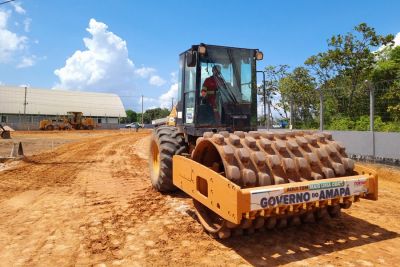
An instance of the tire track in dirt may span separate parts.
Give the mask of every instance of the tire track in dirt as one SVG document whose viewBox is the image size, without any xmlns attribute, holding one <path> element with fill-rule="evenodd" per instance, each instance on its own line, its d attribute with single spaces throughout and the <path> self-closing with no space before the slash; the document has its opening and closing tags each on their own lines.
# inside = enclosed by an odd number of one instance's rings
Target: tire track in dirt
<svg viewBox="0 0 400 267">
<path fill-rule="evenodd" d="M 187 265 L 191 264 L 210 265 L 239 265 L 243 264 L 260 265 L 282 265 L 296 262 L 300 265 L 347 265 L 351 266 L 366 265 L 385 265 L 390 266 L 398 261 L 391 256 L 398 254 L 395 250 L 399 241 L 399 229 L 394 222 L 385 227 L 385 220 L 375 221 L 357 217 L 363 212 L 371 214 L 380 209 L 386 209 L 386 215 L 397 217 L 396 213 L 386 207 L 392 207 L 397 198 L 385 199 L 381 202 L 362 201 L 356 204 L 354 208 L 343 213 L 342 218 L 314 224 L 280 230 L 266 231 L 260 231 L 252 235 L 222 241 L 214 240 L 204 233 L 198 223 L 190 216 L 193 212 L 191 201 L 181 194 L 169 195 L 163 195 L 153 191 L 148 183 L 147 189 L 138 193 L 131 202 L 125 219 L 136 221 L 131 230 L 127 231 L 122 252 L 123 258 L 116 262 L 126 265 L 136 264 L 145 265 Z M 148 176 L 146 168 L 142 173 L 148 182 Z M 393 193 L 400 190 L 398 186 L 393 188 Z M 386 244 L 385 249 L 380 248 L 382 243 Z M 143 165 L 147 166 L 147 162 L 143 161 Z M 143 159 L 143 153 L 138 153 Z"/>
<path fill-rule="evenodd" d="M 83 239 L 80 227 L 82 221 L 86 216 L 85 203 L 86 193 L 81 186 L 81 172 L 91 168 L 90 166 L 98 166 L 106 156 L 100 152 L 106 143 L 111 143 L 110 139 L 117 140 L 121 138 L 133 139 L 130 135 L 115 134 L 111 137 L 106 137 L 60 147 L 56 151 L 31 157 L 16 167 L 1 173 L 0 180 L 2 196 L 5 201 L 1 202 L 0 216 L 4 219 L 0 223 L 0 261 L 6 265 L 14 264 L 33 265 L 46 262 L 52 265 L 57 264 L 66 265 L 75 264 L 83 249 L 80 243 Z M 53 254 L 65 257 L 50 257 Z M 46 165 L 56 165 L 51 168 Z M 75 251 L 71 256 L 70 251 Z"/>
<path fill-rule="evenodd" d="M 14 168 L 0 172 L 0 201 L 5 198 L 9 198 L 18 193 L 28 189 L 32 190 L 36 190 L 46 186 L 58 186 L 69 185 L 76 177 L 76 173 L 86 165 L 94 162 L 85 160 L 101 146 L 101 141 L 95 141 L 89 145 L 84 143 L 80 144 L 81 143 L 61 147 L 61 148 L 54 152 L 50 152 L 38 155 L 27 157 L 19 164 Z M 86 159 L 80 161 L 79 158 Z M 42 175 L 34 175 L 39 173 Z"/>
<path fill-rule="evenodd" d="M 399 210 L 395 209 L 400 188 L 399 177 L 400 171 L 394 171 L 391 175 L 384 173 L 380 185 L 380 201 L 362 201 L 342 214 L 342 218 L 298 227 L 268 231 L 262 230 L 255 233 L 222 241 L 214 239 L 205 233 L 194 217 L 191 200 L 182 193 L 163 195 L 153 190 L 150 186 L 146 156 L 148 132 L 130 133 L 120 133 L 110 132 L 108 136 L 99 137 L 72 144 L 67 144 L 52 152 L 38 155 L 8 171 L 12 178 L 0 172 L 0 192 L 8 195 L 0 197 L 0 259 L 0 265 L 85 266 L 91 265 L 108 266 L 120 265 L 127 266 L 194 265 L 213 266 L 268 265 L 272 266 L 290 264 L 302 265 L 369 266 L 377 265 L 394 266 L 400 259 L 398 252 L 400 241 Z M 55 165 L 54 173 L 49 173 L 46 162 Z M 9 191 L 1 189 L 6 184 Z"/>
</svg>

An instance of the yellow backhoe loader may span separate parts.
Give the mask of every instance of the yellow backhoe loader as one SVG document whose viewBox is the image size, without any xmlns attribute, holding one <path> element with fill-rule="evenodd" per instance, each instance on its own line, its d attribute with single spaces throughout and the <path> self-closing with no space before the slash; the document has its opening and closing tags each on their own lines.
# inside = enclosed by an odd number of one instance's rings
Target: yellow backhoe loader
<svg viewBox="0 0 400 267">
<path fill-rule="evenodd" d="M 1 123 L 0 126 L 0 137 L 3 139 L 11 139 L 11 136 L 9 127 L 7 126 L 4 127 Z"/>
<path fill-rule="evenodd" d="M 180 54 L 179 90 L 175 126 L 164 125 L 155 129 L 151 138 L 149 163 L 151 182 L 155 189 L 164 192 L 180 189 L 192 197 L 198 218 L 205 230 L 221 238 L 257 231 L 262 228 L 282 227 L 315 221 L 324 218 L 339 216 L 342 208 L 346 209 L 361 199 L 378 200 L 378 180 L 375 171 L 356 164 L 346 155 L 345 148 L 341 143 L 334 141 L 330 133 L 310 131 L 271 132 L 257 129 L 257 103 L 256 62 L 264 57 L 258 49 L 247 49 L 200 44 L 194 45 L 188 50 Z"/>
<path fill-rule="evenodd" d="M 43 120 L 40 121 L 39 129 L 42 130 L 47 130 L 49 131 L 58 129 L 59 130 L 68 130 L 72 129 L 81 130 L 93 130 L 96 126 L 96 125 L 93 119 L 89 117 L 82 117 L 83 113 L 81 112 L 74 112 L 70 111 L 72 112 L 67 112 L 67 116 L 63 116 L 63 117 L 51 120 L 47 119 Z"/>
<path fill-rule="evenodd" d="M 167 116 L 167 120 L 166 125 L 171 126 L 176 126 L 176 121 L 177 115 L 176 106 L 174 106 L 171 111 L 168 117 Z"/>
</svg>

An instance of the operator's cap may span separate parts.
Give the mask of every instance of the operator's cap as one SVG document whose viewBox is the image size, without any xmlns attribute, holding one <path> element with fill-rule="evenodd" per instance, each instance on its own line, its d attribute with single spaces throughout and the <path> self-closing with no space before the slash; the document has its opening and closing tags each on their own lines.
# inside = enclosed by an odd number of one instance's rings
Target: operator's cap
<svg viewBox="0 0 400 267">
<path fill-rule="evenodd" d="M 214 70 L 218 72 L 216 73 L 221 73 L 221 66 L 219 65 L 215 65 L 212 67 L 212 71 L 214 71 Z"/>
</svg>

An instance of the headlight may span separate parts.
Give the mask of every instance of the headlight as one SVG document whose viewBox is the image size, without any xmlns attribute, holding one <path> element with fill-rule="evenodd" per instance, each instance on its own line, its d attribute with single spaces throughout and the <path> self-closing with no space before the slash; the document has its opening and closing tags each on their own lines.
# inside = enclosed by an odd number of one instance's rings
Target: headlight
<svg viewBox="0 0 400 267">
<path fill-rule="evenodd" d="M 256 60 L 263 60 L 263 52 L 259 51 L 256 51 L 256 56 L 255 54 Z"/>
<path fill-rule="evenodd" d="M 204 45 L 200 45 L 198 48 L 198 50 L 199 54 L 204 55 L 206 52 L 206 47 Z"/>
</svg>

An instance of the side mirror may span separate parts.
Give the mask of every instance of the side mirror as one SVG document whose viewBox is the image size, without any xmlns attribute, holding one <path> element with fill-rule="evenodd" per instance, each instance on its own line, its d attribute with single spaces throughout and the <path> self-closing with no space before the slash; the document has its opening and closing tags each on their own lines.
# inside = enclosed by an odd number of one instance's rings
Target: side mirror
<svg viewBox="0 0 400 267">
<path fill-rule="evenodd" d="M 197 52 L 193 51 L 189 51 L 188 53 L 187 51 L 186 57 L 187 67 L 195 67 L 197 63 Z"/>
</svg>

